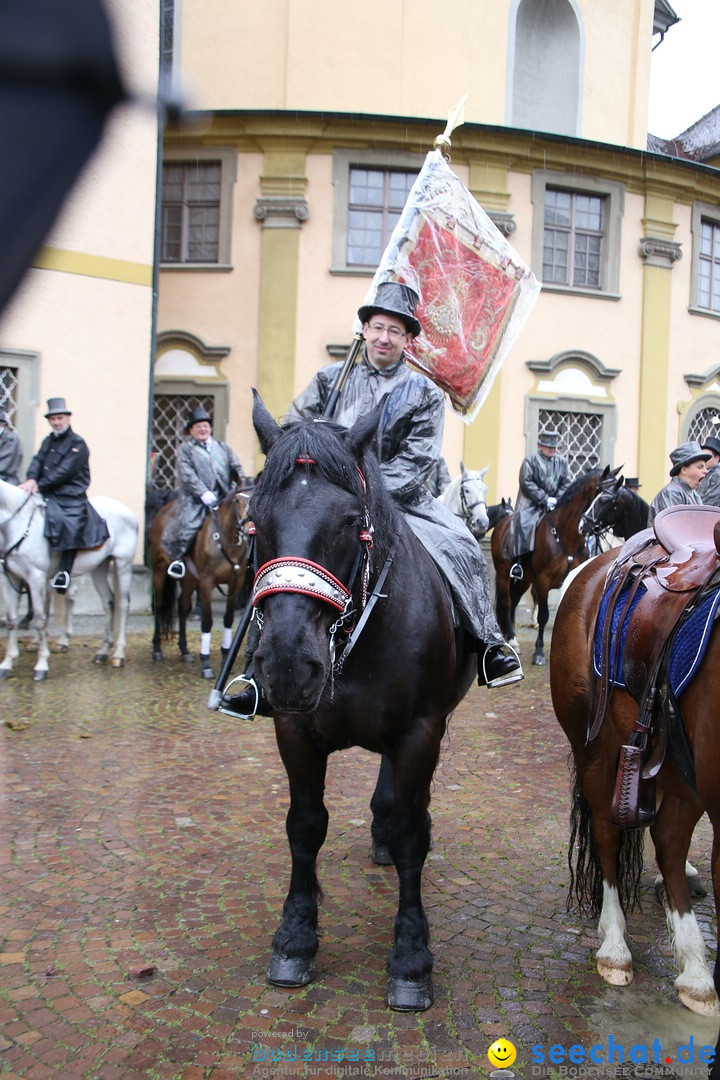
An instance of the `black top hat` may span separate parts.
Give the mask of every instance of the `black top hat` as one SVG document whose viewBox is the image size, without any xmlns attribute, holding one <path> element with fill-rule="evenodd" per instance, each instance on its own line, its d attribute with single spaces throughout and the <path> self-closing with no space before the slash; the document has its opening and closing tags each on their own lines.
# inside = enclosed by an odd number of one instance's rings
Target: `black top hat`
<svg viewBox="0 0 720 1080">
<path fill-rule="evenodd" d="M 684 466 L 689 465 L 698 460 L 708 461 L 711 455 L 708 451 L 704 451 L 697 440 L 693 440 L 682 444 L 671 452 L 669 456 L 673 466 L 670 471 L 670 476 L 673 477 L 677 475 Z"/>
<path fill-rule="evenodd" d="M 45 414 L 45 419 L 53 415 L 72 415 L 70 410 L 66 404 L 65 398 L 59 397 L 47 399 L 47 411 Z"/>
<path fill-rule="evenodd" d="M 186 425 L 186 431 L 189 431 L 194 424 L 205 421 L 212 425 L 212 420 L 205 409 L 202 407 L 196 407 L 190 412 Z"/>
<path fill-rule="evenodd" d="M 713 454 L 720 457 L 720 440 L 714 437 L 710 436 L 702 441 L 700 445 L 704 449 L 709 450 Z"/>
<path fill-rule="evenodd" d="M 560 435 L 558 432 L 550 431 L 541 431 L 538 435 L 538 446 L 542 446 L 555 448 L 559 445 L 560 439 Z"/>
<path fill-rule="evenodd" d="M 418 294 L 409 286 L 396 282 L 385 282 L 378 285 L 375 296 L 374 303 L 363 305 L 358 311 L 358 317 L 363 324 L 368 322 L 374 314 L 382 313 L 394 316 L 402 320 L 408 331 L 414 338 L 420 333 L 422 328 L 420 322 L 413 315 L 418 302 Z"/>
<path fill-rule="evenodd" d="M 624 486 L 630 488 L 639 488 L 641 485 L 638 477 L 626 477 L 624 481 Z"/>
</svg>

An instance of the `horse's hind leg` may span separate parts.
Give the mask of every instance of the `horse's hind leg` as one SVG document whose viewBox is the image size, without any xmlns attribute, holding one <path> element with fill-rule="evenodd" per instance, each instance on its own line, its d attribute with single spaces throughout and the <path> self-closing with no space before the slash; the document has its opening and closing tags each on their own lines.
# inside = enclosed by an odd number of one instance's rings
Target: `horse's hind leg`
<svg viewBox="0 0 720 1080">
<path fill-rule="evenodd" d="M 103 562 L 91 571 L 92 580 L 96 591 L 101 601 L 104 617 L 104 640 L 94 658 L 94 663 L 103 663 L 107 661 L 110 655 L 113 645 L 114 600 L 113 593 L 108 580 L 108 562 Z"/>
<path fill-rule="evenodd" d="M 283 909 L 283 919 L 273 939 L 273 951 L 267 975 L 270 984 L 289 987 L 305 985 L 315 977 L 315 956 L 318 948 L 317 911 L 320 890 L 316 875 L 316 857 L 326 837 L 328 817 L 323 798 L 327 759 L 301 732 L 290 730 L 281 716 L 276 722 L 277 742 L 288 776 L 290 788 L 290 807 L 287 815 L 286 826 L 292 861 L 290 885 Z"/>
<path fill-rule="evenodd" d="M 8 634 L 4 658 L 0 664 L 0 679 L 6 679 L 11 677 L 14 663 L 19 654 L 17 630 L 18 630 L 18 618 L 19 594 L 11 585 L 4 573 L 1 573 L 2 588 L 5 605 Z"/>
<path fill-rule="evenodd" d="M 664 881 L 666 895 L 665 902 L 667 924 L 670 932 L 679 973 L 675 983 L 681 1002 L 692 1011 L 705 1015 L 718 1015 L 720 1011 L 717 995 L 707 962 L 704 940 L 691 904 L 685 868 L 686 861 L 693 830 L 702 814 L 702 808 L 696 800 L 688 802 L 666 792 L 651 831 L 656 850 L 658 865 Z"/>
<path fill-rule="evenodd" d="M 419 733 L 412 747 L 401 747 L 393 757 L 394 796 L 387 831 L 387 844 L 399 876 L 399 901 L 395 927 L 395 940 L 387 961 L 388 975 L 387 1004 L 398 1011 L 421 1011 L 430 1007 L 434 999 L 431 974 L 433 965 L 433 958 L 429 948 L 429 927 L 422 903 L 421 888 L 423 866 L 430 846 L 430 830 L 429 817 L 430 785 L 439 754 L 439 741 L 432 735 L 427 736 L 424 745 L 418 745 Z"/>
<path fill-rule="evenodd" d="M 111 603 L 114 616 L 113 634 L 114 644 L 111 665 L 116 668 L 124 667 L 126 654 L 127 621 L 129 614 L 132 586 L 132 557 L 126 560 L 113 559 L 113 579 L 114 591 Z"/>
</svg>

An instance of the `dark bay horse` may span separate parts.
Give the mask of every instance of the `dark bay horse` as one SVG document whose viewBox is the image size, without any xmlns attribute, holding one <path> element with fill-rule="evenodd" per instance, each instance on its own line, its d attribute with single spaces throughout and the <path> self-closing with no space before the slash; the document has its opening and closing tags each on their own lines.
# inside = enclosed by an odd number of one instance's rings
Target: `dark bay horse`
<svg viewBox="0 0 720 1080">
<path fill-rule="evenodd" d="M 277 743 L 289 779 L 290 805 L 286 823 L 293 867 L 281 925 L 274 936 L 268 980 L 277 986 L 302 986 L 314 979 L 319 889 L 315 861 L 326 836 L 328 815 L 323 799 L 328 755 L 356 744 L 383 755 L 392 764 L 392 800 L 385 808 L 387 845 L 399 876 L 399 894 L 394 943 L 389 955 L 387 1003 L 402 1012 L 427 1009 L 433 1002 L 428 924 L 421 900 L 421 876 L 430 841 L 429 806 L 431 784 L 448 716 L 464 696 L 476 672 L 476 659 L 467 649 L 463 631 L 455 632 L 450 602 L 437 569 L 396 508 L 381 479 L 371 446 L 380 413 L 364 418 L 348 431 L 328 422 L 299 423 L 280 428 L 255 393 L 253 420 L 267 462 L 249 509 L 256 531 L 257 571 L 253 595 L 262 630 L 254 658 L 255 675 L 273 709 Z"/>
<path fill-rule="evenodd" d="M 194 660 L 188 649 L 186 626 L 194 592 L 197 588 L 201 614 L 201 674 L 203 678 L 214 678 L 210 657 L 212 622 L 212 593 L 217 586 L 225 586 L 227 590 L 223 624 L 222 652 L 230 647 L 235 609 L 246 577 L 248 544 L 246 511 L 248 492 L 233 490 L 209 513 L 198 532 L 186 560 L 187 573 L 180 581 L 167 575 L 167 568 L 172 560 L 162 547 L 162 534 L 169 517 L 176 512 L 179 504 L 177 500 L 165 503 L 158 511 L 150 527 L 150 554 L 153 578 L 153 608 L 154 618 L 153 661 L 163 661 L 162 640 L 172 637 L 176 602 L 178 623 L 177 642 L 181 657 L 186 663 Z"/>
<path fill-rule="evenodd" d="M 623 482 L 617 478 L 620 468 L 613 471 L 607 465 L 604 470 L 592 469 L 575 479 L 559 499 L 556 508 L 543 516 L 536 530 L 534 551 L 514 561 L 509 548 L 508 535 L 512 520 L 510 515 L 500 519 L 493 530 L 491 548 L 496 574 L 496 614 L 500 629 L 507 640 L 515 645 L 515 612 L 522 595 L 531 587 L 538 606 L 538 632 L 532 664 L 543 665 L 547 663 L 544 653 L 544 630 L 549 617 L 548 596 L 551 589 L 559 588 L 568 572 L 588 557 L 587 546 L 580 530 L 583 515 L 600 491 L 616 493 Z M 522 579 L 514 580 L 509 577 L 510 565 L 519 560 L 523 571 Z"/>
<path fill-rule="evenodd" d="M 622 830 L 610 822 L 610 810 L 620 749 L 631 741 L 631 732 L 640 712 L 638 703 L 625 689 L 614 688 L 600 731 L 590 742 L 587 735 L 599 683 L 590 670 L 595 621 L 608 570 L 619 553 L 612 548 L 583 567 L 568 589 L 555 615 L 550 673 L 554 710 L 572 749 L 576 775 L 570 855 L 573 867 L 571 895 L 583 910 L 599 918 L 598 931 L 601 943 L 596 958 L 598 972 L 612 985 L 627 985 L 633 978 L 632 957 L 625 938 L 625 912 L 633 907 L 643 866 L 644 829 Z M 694 761 L 695 791 L 683 777 L 670 750 L 657 776 L 657 788 L 662 800 L 650 829 L 666 891 L 666 913 L 679 972 L 675 985 L 682 1003 L 692 1010 L 705 1015 L 717 1015 L 720 986 L 720 951 L 715 962 L 714 980 L 708 968 L 704 940 L 691 905 L 685 868 L 693 828 L 705 811 L 713 827 L 712 871 L 717 919 L 720 904 L 720 732 L 718 709 L 720 661 L 720 632 L 715 628 L 698 672 L 679 697 L 679 707 Z M 720 1080 L 719 1045 L 710 1075 L 713 1080 Z"/>
</svg>

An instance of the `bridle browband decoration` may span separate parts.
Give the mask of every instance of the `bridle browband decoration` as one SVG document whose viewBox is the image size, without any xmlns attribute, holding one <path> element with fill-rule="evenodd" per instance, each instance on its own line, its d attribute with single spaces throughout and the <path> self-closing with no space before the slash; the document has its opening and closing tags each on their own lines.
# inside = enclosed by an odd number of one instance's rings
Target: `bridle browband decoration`
<svg viewBox="0 0 720 1080">
<path fill-rule="evenodd" d="M 291 592 L 306 595 L 323 601 L 344 613 L 347 609 L 351 595 L 350 590 L 321 565 L 301 557 L 281 557 L 269 561 L 258 570 L 254 581 L 252 602 L 255 607 L 268 596 L 280 592 Z"/>
<path fill-rule="evenodd" d="M 331 699 L 333 692 L 333 676 L 341 671 L 342 666 L 367 620 L 376 600 L 382 596 L 378 590 L 392 562 L 393 549 L 381 574 L 381 578 L 368 603 L 368 590 L 370 571 L 370 552 L 373 546 L 373 528 L 365 508 L 363 524 L 358 532 L 359 545 L 348 585 L 344 584 L 322 565 L 300 556 L 285 556 L 270 560 L 257 569 L 253 586 L 252 602 L 258 624 L 262 628 L 263 619 L 261 604 L 269 596 L 279 593 L 292 593 L 306 595 L 330 606 L 340 613 L 329 629 L 331 665 Z M 358 613 L 352 606 L 352 591 L 360 571 L 360 619 L 352 629 Z M 341 629 L 350 637 L 336 661 L 335 635 Z M 317 465 L 316 461 L 308 457 L 297 457 L 295 463 L 303 465 Z M 363 491 L 367 490 L 365 478 L 360 468 L 356 465 Z M 255 526 L 250 522 L 249 533 L 255 534 Z"/>
</svg>

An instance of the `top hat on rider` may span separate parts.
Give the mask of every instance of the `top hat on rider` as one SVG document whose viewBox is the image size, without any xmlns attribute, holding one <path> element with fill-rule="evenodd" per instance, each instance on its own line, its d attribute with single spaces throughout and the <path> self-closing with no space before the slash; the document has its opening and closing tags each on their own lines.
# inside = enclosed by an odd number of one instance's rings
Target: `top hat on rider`
<svg viewBox="0 0 720 1080">
<path fill-rule="evenodd" d="M 636 492 L 642 485 L 641 485 L 638 477 L 626 477 L 624 480 L 624 487 Z"/>
<path fill-rule="evenodd" d="M 49 420 L 55 416 L 63 416 L 68 417 L 72 415 L 71 411 L 67 406 L 65 397 L 54 397 L 47 399 L 47 410 L 44 417 Z"/>
<path fill-rule="evenodd" d="M 209 438 L 212 427 L 212 419 L 204 408 L 200 407 L 195 407 L 190 413 L 187 419 L 185 431 L 198 441 L 205 442 Z M 194 433 L 192 429 L 199 425 Z"/>
<path fill-rule="evenodd" d="M 358 311 L 358 317 L 363 325 L 363 335 L 366 345 L 365 349 L 368 362 L 380 371 L 400 361 L 404 351 L 412 339 L 421 333 L 421 325 L 414 313 L 418 302 L 418 295 L 410 286 L 396 282 L 385 282 L 378 286 L 373 304 L 362 305 Z"/>
<path fill-rule="evenodd" d="M 720 462 L 720 440 L 712 436 L 709 436 L 702 441 L 700 445 L 703 450 L 709 451 L 715 460 L 709 463 L 709 467 Z"/>
</svg>

